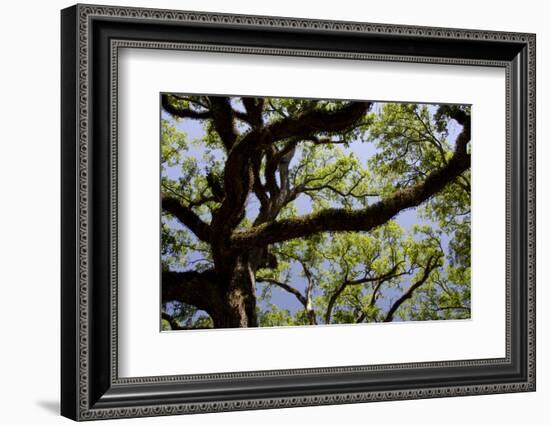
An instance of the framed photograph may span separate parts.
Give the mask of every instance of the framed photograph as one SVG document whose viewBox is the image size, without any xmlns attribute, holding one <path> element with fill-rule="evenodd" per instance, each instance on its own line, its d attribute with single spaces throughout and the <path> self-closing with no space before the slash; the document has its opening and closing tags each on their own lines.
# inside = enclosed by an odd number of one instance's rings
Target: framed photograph
<svg viewBox="0 0 550 426">
<path fill-rule="evenodd" d="M 77 5 L 61 11 L 62 83 L 62 368 L 61 413 L 74 420 L 132 417 L 530 391 L 535 391 L 535 35 L 531 34 L 86 5 Z"/>
</svg>

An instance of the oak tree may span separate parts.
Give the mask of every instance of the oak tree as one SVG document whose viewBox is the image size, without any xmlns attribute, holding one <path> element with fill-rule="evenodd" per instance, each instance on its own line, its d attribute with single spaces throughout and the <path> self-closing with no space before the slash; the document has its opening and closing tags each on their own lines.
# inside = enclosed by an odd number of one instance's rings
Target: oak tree
<svg viewBox="0 0 550 426">
<path fill-rule="evenodd" d="M 162 100 L 161 136 L 162 186 L 162 320 L 166 329 L 244 327 L 462 318 L 470 316 L 470 106 L 243 97 L 163 95 Z M 284 292 L 300 306 L 294 312 L 272 301 L 274 291 Z M 415 210 L 415 224 L 406 229 L 394 218 L 407 210 Z"/>
</svg>

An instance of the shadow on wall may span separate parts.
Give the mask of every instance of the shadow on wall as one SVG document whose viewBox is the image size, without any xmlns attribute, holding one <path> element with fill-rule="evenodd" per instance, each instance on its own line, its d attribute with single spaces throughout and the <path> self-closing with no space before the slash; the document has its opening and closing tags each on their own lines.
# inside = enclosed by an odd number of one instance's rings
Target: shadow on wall
<svg viewBox="0 0 550 426">
<path fill-rule="evenodd" d="M 51 400 L 47 401 L 37 401 L 36 404 L 38 406 L 51 414 L 58 415 L 60 414 L 60 406 L 59 401 L 55 400 Z"/>
</svg>

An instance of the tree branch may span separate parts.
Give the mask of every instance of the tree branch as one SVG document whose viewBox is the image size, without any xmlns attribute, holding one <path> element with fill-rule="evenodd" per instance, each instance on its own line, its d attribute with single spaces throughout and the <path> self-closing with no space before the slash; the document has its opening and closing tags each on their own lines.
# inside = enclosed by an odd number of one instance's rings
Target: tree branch
<svg viewBox="0 0 550 426">
<path fill-rule="evenodd" d="M 183 205 L 180 201 L 173 197 L 162 194 L 161 197 L 163 210 L 171 214 L 175 217 L 184 225 L 189 229 L 201 240 L 206 242 L 210 241 L 210 226 L 206 223 L 202 221 L 202 219 L 188 207 Z"/>
<path fill-rule="evenodd" d="M 167 112 L 173 116 L 181 118 L 185 118 L 201 120 L 207 119 L 211 117 L 210 111 L 196 111 L 189 108 L 183 108 L 173 103 L 172 101 L 173 95 L 163 94 L 161 97 L 161 104 L 163 109 Z"/>
<path fill-rule="evenodd" d="M 349 102 L 343 107 L 334 111 L 324 111 L 316 109 L 306 111 L 293 117 L 288 117 L 271 123 L 265 130 L 268 139 L 275 141 L 290 138 L 307 138 L 319 132 L 336 132 L 345 130 L 363 118 L 372 105 L 370 102 Z"/>
<path fill-rule="evenodd" d="M 305 276 L 307 280 L 307 283 L 305 291 L 305 302 L 304 307 L 309 321 L 311 325 L 317 325 L 317 320 L 314 308 L 313 307 L 312 294 L 313 288 L 315 283 L 313 275 L 303 260 L 300 259 L 299 262 L 301 265 Z"/>
<path fill-rule="evenodd" d="M 250 123 L 252 127 L 256 128 L 262 124 L 262 115 L 264 103 L 265 98 L 246 97 L 242 97 L 242 101 L 244 105 L 246 110 L 246 114 L 248 123 Z"/>
<path fill-rule="evenodd" d="M 261 205 L 262 210 L 267 208 L 269 199 L 268 200 L 267 192 L 266 188 L 262 182 L 260 175 L 260 172 L 262 159 L 261 155 L 257 154 L 252 157 L 251 162 L 253 178 L 253 190 Z"/>
<path fill-rule="evenodd" d="M 188 271 L 181 272 L 175 271 L 162 271 L 162 302 L 165 303 L 175 301 L 194 306 L 205 311 L 210 312 L 216 307 L 221 306 L 221 302 L 216 284 L 216 277 L 213 270 L 208 270 L 204 272 Z"/>
<path fill-rule="evenodd" d="M 234 119 L 236 114 L 231 105 L 229 97 L 221 96 L 209 96 L 208 98 L 211 108 L 211 115 L 214 128 L 220 137 L 225 147 L 229 150 L 234 144 L 237 139 L 237 133 L 235 127 Z"/>
<path fill-rule="evenodd" d="M 341 293 L 349 286 L 358 285 L 363 284 L 369 282 L 378 282 L 378 288 L 382 283 L 399 276 L 404 275 L 404 273 L 396 273 L 398 269 L 402 262 L 401 262 L 393 266 L 392 269 L 385 274 L 380 276 L 374 277 L 369 277 L 366 275 L 362 278 L 354 280 L 344 280 L 332 295 L 329 300 L 326 311 L 325 316 L 325 323 L 329 324 L 331 319 L 333 307 Z"/>
<path fill-rule="evenodd" d="M 261 282 L 265 282 L 276 286 L 294 295 L 300 302 L 305 308 L 307 304 L 307 301 L 304 295 L 300 291 L 293 287 L 287 284 L 274 279 L 268 278 L 261 278 L 257 277 L 255 281 Z"/>
<path fill-rule="evenodd" d="M 383 322 L 390 322 L 393 320 L 395 312 L 400 308 L 403 303 L 412 297 L 414 292 L 427 281 L 431 273 L 435 268 L 439 266 L 439 261 L 440 257 L 429 257 L 427 264 L 424 268 L 424 271 L 422 277 L 408 288 L 408 290 L 399 298 L 393 303 L 386 315 Z"/>
<path fill-rule="evenodd" d="M 403 210 L 417 206 L 438 192 L 450 182 L 470 167 L 470 156 L 466 151 L 466 144 L 457 142 L 455 153 L 450 161 L 443 167 L 433 172 L 422 182 L 414 186 L 400 190 L 391 196 L 365 208 L 353 211 L 346 209 L 327 209 L 300 217 L 266 223 L 234 234 L 232 240 L 235 247 L 243 248 L 280 242 L 321 232 L 350 231 L 368 231 L 385 223 L 398 213 Z"/>
</svg>

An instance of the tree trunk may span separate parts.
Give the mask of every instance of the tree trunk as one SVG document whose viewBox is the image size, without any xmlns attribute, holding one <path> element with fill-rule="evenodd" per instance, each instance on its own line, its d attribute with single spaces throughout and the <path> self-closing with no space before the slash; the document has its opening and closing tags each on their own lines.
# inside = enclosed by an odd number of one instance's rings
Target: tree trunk
<svg viewBox="0 0 550 426">
<path fill-rule="evenodd" d="M 258 327 L 256 308 L 255 274 L 248 260 L 248 256 L 240 256 L 233 262 L 231 262 L 231 270 L 225 270 L 221 278 L 220 286 L 222 293 L 222 305 L 213 310 L 210 314 L 214 322 L 215 328 L 237 328 Z"/>
</svg>

